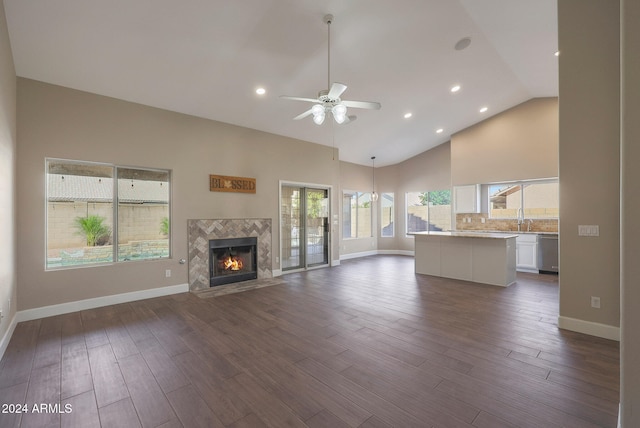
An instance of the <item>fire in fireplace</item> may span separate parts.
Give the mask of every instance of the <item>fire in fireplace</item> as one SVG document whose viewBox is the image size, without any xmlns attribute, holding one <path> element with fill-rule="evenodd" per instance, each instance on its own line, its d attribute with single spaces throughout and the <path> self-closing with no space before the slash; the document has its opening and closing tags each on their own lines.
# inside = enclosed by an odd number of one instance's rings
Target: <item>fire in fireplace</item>
<svg viewBox="0 0 640 428">
<path fill-rule="evenodd" d="M 253 279 L 257 278 L 257 237 L 246 237 L 244 238 L 214 239 L 209 241 L 210 275 L 210 286 L 215 286 Z"/>
<path fill-rule="evenodd" d="M 225 270 L 236 271 L 241 271 L 244 265 L 243 260 L 239 257 L 228 256 L 222 260 L 222 264 Z"/>
</svg>

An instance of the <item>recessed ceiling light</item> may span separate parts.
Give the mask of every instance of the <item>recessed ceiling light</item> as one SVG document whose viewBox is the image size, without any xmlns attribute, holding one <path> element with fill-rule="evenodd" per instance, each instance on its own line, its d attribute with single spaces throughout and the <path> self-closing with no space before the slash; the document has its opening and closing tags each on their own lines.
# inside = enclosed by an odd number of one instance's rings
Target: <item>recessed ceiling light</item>
<svg viewBox="0 0 640 428">
<path fill-rule="evenodd" d="M 454 93 L 458 92 L 461 88 L 461 86 L 460 85 L 456 85 L 452 87 L 451 87 L 450 91 L 453 93 Z"/>
<path fill-rule="evenodd" d="M 458 51 L 466 49 L 470 44 L 471 42 L 471 38 L 469 37 L 464 37 L 457 42 L 454 47 Z"/>
<path fill-rule="evenodd" d="M 264 88 L 261 87 L 256 89 L 256 94 L 260 95 L 264 95 L 266 92 L 265 88 Z"/>
<path fill-rule="evenodd" d="M 488 107 L 484 106 L 485 107 L 481 107 L 479 111 L 481 113 L 485 113 L 488 109 Z"/>
<path fill-rule="evenodd" d="M 436 130 L 436 134 L 437 132 L 438 134 L 443 132 L 444 131 L 443 128 L 440 128 Z"/>
<path fill-rule="evenodd" d="M 412 117 L 412 113 L 410 112 L 408 112 L 404 114 L 404 118 L 407 119 L 411 118 Z"/>
</svg>

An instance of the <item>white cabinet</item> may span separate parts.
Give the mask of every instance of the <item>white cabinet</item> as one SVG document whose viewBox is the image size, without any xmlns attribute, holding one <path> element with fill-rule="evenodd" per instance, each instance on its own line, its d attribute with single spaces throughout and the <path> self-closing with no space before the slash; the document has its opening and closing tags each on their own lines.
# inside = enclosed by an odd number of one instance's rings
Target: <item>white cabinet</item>
<svg viewBox="0 0 640 428">
<path fill-rule="evenodd" d="M 538 273 L 537 258 L 537 248 L 538 246 L 536 234 L 519 234 L 516 240 L 516 267 L 517 271 Z"/>
<path fill-rule="evenodd" d="M 480 212 L 479 194 L 480 190 L 480 185 L 466 185 L 464 186 L 454 186 L 454 207 L 455 213 L 476 213 Z"/>
</svg>

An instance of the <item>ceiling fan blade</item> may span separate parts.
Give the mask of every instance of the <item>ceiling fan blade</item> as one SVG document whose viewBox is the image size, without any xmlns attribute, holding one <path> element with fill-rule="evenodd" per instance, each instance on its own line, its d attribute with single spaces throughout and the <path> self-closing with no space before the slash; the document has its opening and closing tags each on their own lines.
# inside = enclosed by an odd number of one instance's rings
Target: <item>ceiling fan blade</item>
<svg viewBox="0 0 640 428">
<path fill-rule="evenodd" d="M 342 93 L 347 89 L 347 86 L 343 84 L 338 82 L 334 82 L 331 87 L 327 95 L 327 97 L 333 100 L 339 98 Z"/>
<path fill-rule="evenodd" d="M 294 120 L 299 120 L 304 118 L 312 114 L 312 109 L 310 109 L 306 111 L 295 117 L 294 116 Z"/>
<path fill-rule="evenodd" d="M 344 100 L 343 99 L 342 104 L 348 107 L 379 110 L 381 108 L 381 104 L 377 102 L 357 101 L 350 101 Z"/>
<path fill-rule="evenodd" d="M 280 98 L 284 99 L 301 101 L 317 103 L 319 99 L 315 99 L 299 97 L 287 96 L 281 95 Z"/>
</svg>

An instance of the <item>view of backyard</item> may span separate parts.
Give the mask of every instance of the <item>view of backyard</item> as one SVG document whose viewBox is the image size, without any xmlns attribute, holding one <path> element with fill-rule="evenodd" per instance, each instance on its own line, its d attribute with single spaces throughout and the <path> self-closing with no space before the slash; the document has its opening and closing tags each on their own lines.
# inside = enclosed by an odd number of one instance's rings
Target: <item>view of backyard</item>
<svg viewBox="0 0 640 428">
<path fill-rule="evenodd" d="M 169 175 L 167 171 L 156 171 L 113 167 L 109 166 L 60 161 L 49 161 L 47 179 L 47 268 L 53 268 L 71 266 L 169 257 L 170 248 L 169 241 L 170 228 L 169 213 Z M 118 178 L 114 184 L 114 175 Z M 114 216 L 117 220 L 114 225 Z"/>
</svg>

